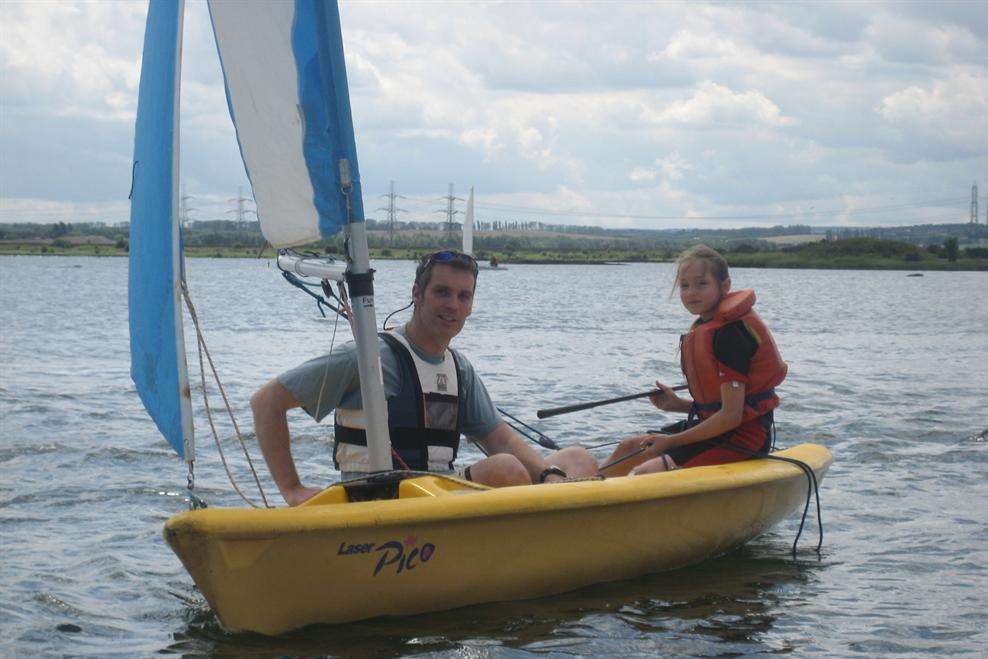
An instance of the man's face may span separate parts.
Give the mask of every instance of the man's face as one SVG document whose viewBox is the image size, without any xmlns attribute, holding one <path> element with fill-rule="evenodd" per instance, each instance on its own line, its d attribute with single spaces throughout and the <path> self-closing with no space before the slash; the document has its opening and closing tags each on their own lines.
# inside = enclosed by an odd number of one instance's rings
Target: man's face
<svg viewBox="0 0 988 659">
<path fill-rule="evenodd" d="M 423 328 L 438 339 L 442 339 L 447 343 L 461 331 L 466 320 L 471 313 L 476 281 L 472 273 L 437 262 L 433 267 L 429 281 L 423 292 L 417 283 L 413 287 L 413 300 L 417 307 L 417 312 Z"/>
</svg>

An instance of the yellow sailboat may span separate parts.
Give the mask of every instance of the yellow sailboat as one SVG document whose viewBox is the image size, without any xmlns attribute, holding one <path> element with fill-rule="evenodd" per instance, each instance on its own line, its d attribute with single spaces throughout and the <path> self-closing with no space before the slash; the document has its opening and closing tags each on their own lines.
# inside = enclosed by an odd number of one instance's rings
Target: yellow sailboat
<svg viewBox="0 0 988 659">
<path fill-rule="evenodd" d="M 276 634 L 313 623 L 339 623 L 385 615 L 408 615 L 480 603 L 544 596 L 603 581 L 618 580 L 694 564 L 733 550 L 793 512 L 807 498 L 807 478 L 799 467 L 779 461 L 755 460 L 641 476 L 558 484 L 491 489 L 445 477 L 426 476 L 400 481 L 397 500 L 349 502 L 345 486 L 333 486 L 299 508 L 263 509 L 208 509 L 185 512 L 168 520 L 164 535 L 226 628 Z M 825 448 L 808 443 L 776 454 L 806 462 L 821 479 L 833 459 Z"/>
<path fill-rule="evenodd" d="M 266 239 L 278 248 L 300 245 L 346 230 L 349 248 L 346 262 L 296 258 L 286 254 L 279 262 L 299 275 L 346 282 L 350 291 L 371 462 L 380 483 L 335 485 L 298 508 L 193 510 L 172 517 L 163 534 L 227 629 L 276 634 L 314 623 L 339 623 L 377 616 L 414 614 L 485 602 L 543 596 L 602 581 L 622 579 L 691 564 L 728 552 L 790 514 L 807 497 L 807 475 L 793 463 L 764 459 L 641 476 L 492 490 L 448 477 L 393 473 L 378 356 L 373 294 L 337 7 L 332 0 L 209 1 L 210 13 L 222 61 L 229 104 Z M 188 463 L 190 490 L 194 484 L 194 443 L 181 307 L 185 286 L 178 215 L 178 103 L 183 1 L 150 0 L 136 128 L 131 221 L 129 305 L 133 378 L 146 409 L 172 447 Z M 820 479 L 832 461 L 825 448 L 803 444 L 778 455 L 804 462 Z M 389 496 L 367 501 L 367 487 L 383 489 Z"/>
</svg>

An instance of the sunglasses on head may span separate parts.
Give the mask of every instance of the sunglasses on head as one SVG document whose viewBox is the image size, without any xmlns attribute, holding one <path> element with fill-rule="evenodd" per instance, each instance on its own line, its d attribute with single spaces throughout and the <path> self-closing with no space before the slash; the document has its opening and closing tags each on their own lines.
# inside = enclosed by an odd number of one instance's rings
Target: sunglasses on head
<svg viewBox="0 0 988 659">
<path fill-rule="evenodd" d="M 477 276 L 479 268 L 475 259 L 471 256 L 467 254 L 450 250 L 443 250 L 432 254 L 422 261 L 418 269 L 419 275 L 431 267 L 435 264 L 448 264 L 454 262 L 461 263 L 468 266 L 473 275 Z"/>
</svg>

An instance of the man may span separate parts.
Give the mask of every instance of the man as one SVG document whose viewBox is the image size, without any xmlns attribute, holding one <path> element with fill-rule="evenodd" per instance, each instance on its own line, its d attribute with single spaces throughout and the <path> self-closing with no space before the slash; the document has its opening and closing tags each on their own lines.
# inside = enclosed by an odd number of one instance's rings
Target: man
<svg viewBox="0 0 988 659">
<path fill-rule="evenodd" d="M 385 334 L 379 345 L 395 467 L 451 474 L 492 487 L 555 482 L 568 477 L 583 477 L 597 474 L 596 461 L 582 448 L 568 447 L 544 459 L 500 418 L 480 378 L 463 355 L 449 348 L 449 343 L 462 329 L 472 310 L 478 267 L 472 256 L 445 250 L 425 257 L 418 266 L 412 291 L 413 317 L 404 327 Z M 265 384 L 251 398 L 256 433 L 271 474 L 288 505 L 298 505 L 322 490 L 301 484 L 291 453 L 286 411 L 300 406 L 318 421 L 335 408 L 334 462 L 346 480 L 369 472 L 354 344 L 350 343 L 323 357 L 313 359 Z M 461 433 L 479 444 L 489 456 L 459 472 L 453 467 Z"/>
</svg>

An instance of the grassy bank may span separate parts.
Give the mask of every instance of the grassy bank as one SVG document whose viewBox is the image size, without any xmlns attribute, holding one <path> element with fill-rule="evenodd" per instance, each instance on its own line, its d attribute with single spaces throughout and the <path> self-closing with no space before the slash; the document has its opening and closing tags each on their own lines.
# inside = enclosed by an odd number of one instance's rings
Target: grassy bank
<svg viewBox="0 0 988 659">
<path fill-rule="evenodd" d="M 919 271 L 927 270 L 988 271 L 988 258 L 973 258 L 962 250 L 952 262 L 944 254 L 907 244 L 871 239 L 854 239 L 842 241 L 823 242 L 771 251 L 758 251 L 747 249 L 726 252 L 725 256 L 732 267 L 843 269 L 873 269 Z M 648 262 L 669 262 L 675 258 L 675 253 L 668 249 L 639 250 L 601 249 L 579 250 L 521 250 L 506 252 L 493 252 L 502 264 L 594 264 Z M 59 246 L 28 244 L 14 245 L 0 245 L 0 255 L 107 256 L 128 256 L 127 248 L 108 245 Z M 191 258 L 274 258 L 276 250 L 238 247 L 188 247 L 185 254 Z M 416 260 L 433 248 L 371 248 L 371 258 L 389 260 Z M 477 251 L 478 261 L 487 262 L 492 252 Z"/>
<path fill-rule="evenodd" d="M 923 247 L 908 243 L 870 238 L 853 238 L 841 240 L 809 243 L 773 251 L 764 251 L 752 249 L 738 249 L 726 255 L 730 264 L 739 267 L 848 269 L 923 270 L 988 270 L 988 250 L 978 248 L 961 250 L 956 241 L 947 241 L 942 245 L 931 245 Z"/>
<path fill-rule="evenodd" d="M 878 255 L 847 255 L 824 258 L 780 252 L 755 252 L 757 253 L 727 254 L 729 264 L 734 267 L 825 269 L 859 269 L 925 271 L 971 271 L 988 270 L 988 259 L 958 258 L 955 262 L 935 257 L 929 257 L 914 261 L 907 261 L 901 258 L 885 257 Z"/>
<path fill-rule="evenodd" d="M 625 250 L 588 251 L 522 251 L 507 253 L 493 252 L 502 263 L 549 264 L 597 264 L 621 262 L 668 261 L 672 257 L 665 252 L 649 252 Z M 128 256 L 127 249 L 110 246 L 81 245 L 68 247 L 56 247 L 43 245 L 24 244 L 20 245 L 0 245 L 0 255 L 25 255 L 123 257 Z M 185 252 L 188 258 L 274 258 L 276 251 L 272 248 L 212 247 L 187 247 Z M 394 260 L 416 260 L 433 249 L 370 248 L 371 259 Z M 490 259 L 492 252 L 477 252 L 477 259 L 483 263 Z"/>
</svg>

